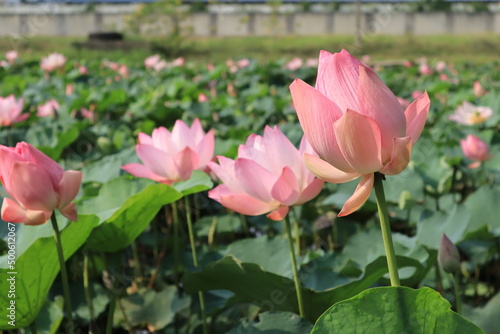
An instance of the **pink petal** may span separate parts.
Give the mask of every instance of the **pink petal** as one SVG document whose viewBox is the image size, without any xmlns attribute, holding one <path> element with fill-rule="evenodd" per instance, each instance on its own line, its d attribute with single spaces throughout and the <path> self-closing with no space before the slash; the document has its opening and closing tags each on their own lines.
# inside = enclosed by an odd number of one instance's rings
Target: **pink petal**
<svg viewBox="0 0 500 334">
<path fill-rule="evenodd" d="M 334 124 L 334 133 L 341 151 L 345 158 L 354 170 L 360 174 L 368 174 L 377 171 L 382 168 L 381 153 L 381 139 L 380 130 L 376 123 L 368 117 L 348 109 L 346 113 Z"/>
<path fill-rule="evenodd" d="M 284 220 L 289 211 L 289 207 L 287 206 L 281 206 L 276 210 L 268 214 L 267 217 L 275 221 L 279 221 Z"/>
<path fill-rule="evenodd" d="M 21 122 L 25 120 L 29 117 L 29 114 L 25 113 L 26 114 L 22 114 L 16 117 L 13 121 L 13 123 L 16 123 Z"/>
<path fill-rule="evenodd" d="M 290 90 L 300 123 L 309 142 L 318 155 L 345 172 L 352 172 L 354 171 L 342 155 L 334 133 L 334 124 L 342 115 L 336 104 L 327 98 L 318 91 L 297 78 L 290 86 Z"/>
<path fill-rule="evenodd" d="M 391 161 L 380 170 L 380 172 L 386 175 L 395 175 L 401 173 L 407 166 L 410 160 L 411 155 L 412 147 L 411 137 L 405 137 L 403 138 L 394 138 L 393 151 L 391 157 Z"/>
<path fill-rule="evenodd" d="M 172 156 L 161 150 L 153 146 L 144 144 L 136 144 L 136 152 L 139 158 L 150 171 L 155 174 L 162 177 L 170 179 L 177 178 L 178 174 L 177 166 L 173 160 Z"/>
<path fill-rule="evenodd" d="M 366 174 L 368 175 L 363 175 L 360 181 L 353 194 L 346 202 L 341 210 L 338 215 L 340 217 L 348 215 L 355 211 L 363 205 L 369 197 L 371 193 L 373 187 L 374 181 L 374 174 Z"/>
<path fill-rule="evenodd" d="M 317 178 L 316 178 L 301 192 L 299 197 L 295 204 L 296 205 L 300 205 L 316 197 L 321 191 L 324 185 L 324 181 Z"/>
<path fill-rule="evenodd" d="M 1 210 L 1 217 L 5 222 L 18 223 L 23 223 L 26 218 L 26 211 L 15 201 L 9 198 L 4 198 Z"/>
<path fill-rule="evenodd" d="M 23 161 L 22 156 L 18 153 L 12 148 L 0 145 L 0 175 L 2 178 L 2 182 L 7 191 L 12 188 L 10 185 L 10 179 L 9 175 L 11 174 L 12 166 L 15 161 Z"/>
<path fill-rule="evenodd" d="M 33 210 L 26 210 L 21 207 L 18 203 L 11 199 L 5 198 L 2 206 L 1 215 L 3 221 L 14 223 L 23 223 L 26 225 L 40 225 L 45 223 L 50 217 L 53 211 Z"/>
<path fill-rule="evenodd" d="M 30 161 L 34 163 L 44 169 L 48 174 L 53 185 L 57 185 L 61 179 L 63 174 L 63 170 L 61 166 L 42 152 L 37 149 L 31 145 L 24 142 L 16 144 L 16 151 L 22 155 L 25 160 Z"/>
<path fill-rule="evenodd" d="M 235 162 L 234 160 L 227 158 L 223 156 L 217 156 L 219 163 L 218 165 L 214 162 L 209 162 L 208 166 L 225 185 L 235 192 L 244 192 L 241 187 L 237 179 L 236 179 L 234 166 Z"/>
<path fill-rule="evenodd" d="M 355 179 L 361 175 L 355 172 L 353 173 L 347 173 L 340 170 L 336 168 L 327 162 L 311 154 L 305 153 L 303 157 L 304 163 L 308 169 L 312 173 L 318 178 L 327 182 L 336 183 L 344 183 Z"/>
<path fill-rule="evenodd" d="M 57 205 L 57 195 L 52 185 L 48 174 L 40 166 L 30 162 L 19 162 L 17 161 L 13 163 L 11 174 L 8 176 L 2 176 L 5 178 L 10 178 L 10 183 L 11 189 L 8 189 L 9 195 L 17 201 L 22 206 L 26 209 L 35 210 L 52 211 Z"/>
<path fill-rule="evenodd" d="M 191 136 L 195 143 L 199 143 L 202 139 L 205 134 L 205 133 L 201 125 L 201 123 L 199 119 L 198 118 L 193 121 L 193 122 L 190 129 L 191 133 Z"/>
<path fill-rule="evenodd" d="M 225 195 L 219 197 L 218 201 L 225 207 L 229 209 L 245 215 L 260 215 L 266 213 L 275 209 L 279 204 L 272 205 L 258 200 L 246 194 L 231 194 Z M 209 192 L 209 197 L 215 199 L 217 195 L 217 189 L 222 186 L 219 186 Z"/>
<path fill-rule="evenodd" d="M 272 188 L 271 193 L 272 197 L 279 202 L 288 206 L 293 205 L 297 200 L 299 196 L 299 186 L 298 181 L 296 176 L 289 166 L 284 167 L 280 176 Z"/>
<path fill-rule="evenodd" d="M 193 170 L 197 168 L 199 164 L 199 159 L 197 153 L 187 146 L 186 148 L 176 154 L 175 158 L 175 162 L 177 166 L 178 174 L 178 180 L 186 180 L 190 178 L 192 174 Z"/>
<path fill-rule="evenodd" d="M 175 143 L 178 150 L 182 149 L 188 146 L 194 147 L 194 139 L 191 133 L 191 131 L 189 127 L 181 120 L 177 120 L 172 130 L 171 137 L 172 137 L 172 141 Z"/>
<path fill-rule="evenodd" d="M 144 133 L 140 132 L 138 136 L 138 143 L 141 144 L 152 145 L 154 146 L 152 137 Z"/>
<path fill-rule="evenodd" d="M 78 171 L 69 170 L 64 172 L 61 180 L 59 184 L 59 203 L 57 207 L 59 209 L 66 207 L 77 195 L 81 185 L 82 179 L 82 172 Z"/>
<path fill-rule="evenodd" d="M 273 128 L 266 126 L 264 131 L 263 142 L 265 146 L 267 155 L 269 157 L 274 157 L 271 159 L 266 159 L 273 161 L 279 165 L 279 171 L 280 173 L 283 166 L 290 166 L 294 172 L 298 173 L 302 164 L 300 155 L 298 150 L 291 142 L 281 131 L 277 126 Z"/>
<path fill-rule="evenodd" d="M 430 100 L 426 91 L 424 94 L 417 99 L 411 103 L 405 111 L 406 123 L 406 136 L 410 136 L 412 139 L 412 145 L 418 140 L 426 122 L 430 106 Z"/>
<path fill-rule="evenodd" d="M 382 156 L 383 160 L 389 159 L 392 150 L 393 138 L 398 137 L 404 137 L 406 134 L 406 121 L 403 109 L 396 97 L 388 87 L 381 81 L 377 75 L 371 68 L 364 66 L 360 66 L 360 76 L 358 89 L 360 108 L 358 112 L 374 120 L 378 126 L 381 134 Z"/>
<path fill-rule="evenodd" d="M 263 202 L 269 203 L 273 201 L 271 194 L 271 189 L 278 177 L 274 175 L 254 161 L 242 158 L 238 158 L 235 163 L 235 174 L 245 192 L 251 196 Z"/>
<path fill-rule="evenodd" d="M 145 178 L 150 179 L 154 181 L 168 184 L 172 184 L 174 182 L 173 181 L 162 176 L 160 176 L 152 172 L 144 165 L 136 163 L 132 163 L 130 164 L 126 164 L 120 168 L 131 174 L 137 177 Z"/>
<path fill-rule="evenodd" d="M 72 221 L 77 221 L 77 211 L 76 206 L 74 202 L 71 202 L 65 207 L 59 210 L 63 216 L 67 218 Z"/>
<path fill-rule="evenodd" d="M 199 160 L 199 164 L 197 169 L 202 169 L 206 167 L 208 162 L 212 160 L 214 153 L 215 142 L 214 135 L 214 131 L 210 130 L 206 135 L 204 135 L 202 139 L 198 144 L 196 148 L 196 152 L 198 153 Z"/>
<path fill-rule="evenodd" d="M 331 54 L 325 51 L 321 51 L 318 68 L 318 74 L 316 82 L 316 88 L 329 99 L 335 102 L 343 113 L 348 109 L 359 110 L 358 97 L 359 65 L 365 66 L 358 60 L 349 54 L 345 49 L 339 53 Z"/>
<path fill-rule="evenodd" d="M 170 132 L 164 127 L 160 127 L 153 130 L 151 138 L 153 146 L 161 150 L 170 155 L 174 155 L 178 150 L 175 144 L 172 140 Z M 141 143 L 143 143 L 142 141 L 141 139 Z"/>
</svg>

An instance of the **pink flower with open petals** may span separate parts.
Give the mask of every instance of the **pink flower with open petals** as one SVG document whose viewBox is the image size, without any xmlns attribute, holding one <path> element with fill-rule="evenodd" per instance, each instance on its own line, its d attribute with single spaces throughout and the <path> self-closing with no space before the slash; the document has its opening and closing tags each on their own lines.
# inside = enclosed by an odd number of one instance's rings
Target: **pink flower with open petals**
<svg viewBox="0 0 500 334">
<path fill-rule="evenodd" d="M 484 122 L 491 117 L 493 113 L 492 108 L 488 107 L 479 106 L 475 106 L 465 100 L 461 105 L 456 108 L 454 114 L 450 115 L 449 119 L 460 124 L 466 125 L 470 125 L 479 124 Z"/>
<path fill-rule="evenodd" d="M 5 57 L 10 64 L 14 64 L 16 59 L 18 58 L 18 52 L 14 50 L 12 50 L 7 52 L 6 51 Z"/>
<path fill-rule="evenodd" d="M 328 182 L 343 183 L 362 177 L 354 193 L 346 202 L 338 216 L 344 216 L 354 212 L 368 199 L 374 184 L 374 173 L 378 172 L 388 175 L 398 174 L 405 169 L 410 159 L 412 146 L 418 140 L 426 121 L 430 105 L 427 93 L 411 103 L 404 112 L 397 98 L 379 78 L 373 70 L 352 56 L 344 50 L 334 54 L 325 51 L 321 51 L 315 89 L 297 78 L 290 87 L 292 97 L 300 123 L 313 149 L 318 153 L 319 157 L 305 153 L 304 161 L 309 170 L 319 178 Z"/>
<path fill-rule="evenodd" d="M 146 68 L 153 68 L 160 60 L 161 59 L 160 55 L 153 55 L 148 57 L 144 60 L 144 64 Z"/>
<path fill-rule="evenodd" d="M 49 72 L 62 68 L 63 68 L 66 62 L 66 59 L 62 54 L 58 53 L 53 53 L 48 56 L 43 58 L 42 58 L 40 66 L 43 71 Z"/>
<path fill-rule="evenodd" d="M 204 170 L 214 154 L 214 134 L 212 130 L 205 134 L 198 119 L 195 120 L 190 128 L 182 120 L 177 120 L 171 133 L 164 127 L 160 127 L 153 130 L 152 136 L 143 133 L 139 133 L 139 144 L 136 145 L 136 153 L 144 164 L 133 163 L 122 166 L 122 169 L 138 177 L 148 178 L 161 183 L 170 184 L 177 181 L 186 180 L 191 177 L 193 170 Z"/>
<path fill-rule="evenodd" d="M 233 160 L 222 156 L 217 156 L 219 163 L 210 162 L 209 167 L 223 183 L 209 192 L 209 197 L 219 202 L 226 207 L 246 215 L 258 215 L 269 213 L 268 217 L 274 220 L 281 220 L 287 215 L 290 206 L 303 204 L 318 195 L 324 184 L 323 180 L 316 179 L 312 173 L 308 171 L 302 160 L 302 156 L 305 152 L 313 156 L 314 152 L 304 136 L 298 151 L 278 127 L 266 127 L 263 136 L 253 134 L 249 136 L 245 145 L 240 145 L 237 160 Z"/>
<path fill-rule="evenodd" d="M 477 137 L 473 135 L 467 135 L 466 139 L 462 139 L 460 142 L 462 150 L 464 155 L 470 160 L 474 162 L 467 166 L 472 169 L 477 168 L 481 165 L 482 162 L 491 159 L 491 157 L 489 154 L 489 149 L 487 144 L 483 141 Z"/>
<path fill-rule="evenodd" d="M 6 97 L 0 97 L 0 126 L 10 126 L 16 123 L 21 122 L 28 118 L 29 114 L 25 113 L 26 114 L 21 114 L 23 108 L 24 100 L 20 97 L 17 101 L 13 94 Z"/>
<path fill-rule="evenodd" d="M 37 115 L 39 117 L 55 117 L 57 113 L 57 111 L 60 107 L 59 103 L 54 99 L 51 99 L 44 104 L 37 107 L 38 110 Z"/>
<path fill-rule="evenodd" d="M 76 196 L 80 188 L 83 173 L 79 171 L 64 171 L 60 165 L 29 144 L 21 142 L 13 148 L 0 145 L 0 179 L 10 198 L 4 198 L 1 213 L 2 220 L 14 223 L 23 223 L 27 225 L 39 225 L 47 222 L 56 208 L 67 218 L 73 221 L 77 221 L 77 211 L 75 205 L 72 201 Z"/>
</svg>

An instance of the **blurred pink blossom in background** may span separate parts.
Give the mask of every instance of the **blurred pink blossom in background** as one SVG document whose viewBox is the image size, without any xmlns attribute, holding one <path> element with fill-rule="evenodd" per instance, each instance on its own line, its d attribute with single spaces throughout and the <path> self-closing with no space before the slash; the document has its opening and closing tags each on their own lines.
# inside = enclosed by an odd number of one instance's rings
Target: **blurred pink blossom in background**
<svg viewBox="0 0 500 334">
<path fill-rule="evenodd" d="M 50 72 L 59 69 L 63 68 L 66 62 L 66 59 L 62 54 L 58 53 L 53 53 L 48 56 L 41 59 L 41 69 L 47 72 Z"/>
<path fill-rule="evenodd" d="M 486 161 L 490 159 L 489 150 L 488 145 L 483 141 L 477 137 L 469 134 L 465 139 L 460 140 L 461 147 L 464 155 L 470 160 L 474 162 L 467 166 L 472 169 L 479 167 L 483 161 Z"/>
<path fill-rule="evenodd" d="M 10 64 L 14 64 L 16 60 L 18 57 L 18 52 L 14 50 L 12 50 L 7 52 L 6 51 L 5 57 Z"/>
<path fill-rule="evenodd" d="M 16 123 L 21 122 L 28 118 L 30 114 L 24 113 L 26 114 L 21 114 L 23 109 L 24 102 L 23 98 L 16 99 L 14 95 L 10 95 L 7 97 L 0 97 L 0 126 L 10 126 Z"/>
<path fill-rule="evenodd" d="M 59 103 L 54 99 L 52 99 L 37 107 L 37 116 L 40 117 L 54 117 L 57 115 L 57 111 L 60 107 Z"/>
<path fill-rule="evenodd" d="M 464 102 L 455 109 L 454 114 L 450 115 L 449 119 L 460 124 L 466 125 L 470 125 L 479 124 L 484 122 L 491 117 L 493 113 L 492 108 L 488 107 L 479 106 L 475 106 L 465 100 Z"/>
</svg>

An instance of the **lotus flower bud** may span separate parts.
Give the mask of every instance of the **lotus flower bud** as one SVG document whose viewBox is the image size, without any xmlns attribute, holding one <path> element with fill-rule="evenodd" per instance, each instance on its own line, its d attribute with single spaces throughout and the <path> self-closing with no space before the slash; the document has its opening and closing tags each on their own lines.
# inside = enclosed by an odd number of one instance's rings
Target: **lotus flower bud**
<svg viewBox="0 0 500 334">
<path fill-rule="evenodd" d="M 460 268 L 460 256 L 457 248 L 443 232 L 438 253 L 438 262 L 441 268 L 445 271 L 449 273 L 456 273 Z"/>
</svg>

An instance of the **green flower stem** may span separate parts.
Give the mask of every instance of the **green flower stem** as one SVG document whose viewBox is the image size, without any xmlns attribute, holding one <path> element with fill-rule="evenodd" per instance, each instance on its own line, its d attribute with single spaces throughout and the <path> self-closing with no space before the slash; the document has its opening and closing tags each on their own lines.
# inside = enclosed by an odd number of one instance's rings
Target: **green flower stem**
<svg viewBox="0 0 500 334">
<path fill-rule="evenodd" d="M 68 279 L 63 252 L 61 241 L 61 235 L 57 223 L 55 212 L 51 215 L 51 221 L 54 232 L 55 241 L 56 245 L 60 267 L 63 286 L 63 290 L 65 302 L 64 304 L 66 309 L 68 325 L 69 329 L 69 334 L 74 334 L 74 327 L 72 315 L 72 308 L 71 303 L 69 286 Z"/>
<path fill-rule="evenodd" d="M 456 311 L 458 314 L 462 314 L 462 303 L 460 289 L 459 274 L 458 272 L 453 274 L 454 284 L 455 295 L 456 303 Z"/>
<path fill-rule="evenodd" d="M 191 210 L 189 201 L 187 196 L 184 197 L 185 201 L 186 217 L 188 228 L 189 237 L 192 253 L 193 263 L 196 268 L 199 266 L 196 249 L 196 246 L 194 237 L 194 233 L 191 218 Z M 202 315 L 203 329 L 203 334 L 208 334 L 208 327 L 206 317 L 205 305 L 203 292 L 201 290 L 198 294 L 200 303 L 200 307 Z"/>
<path fill-rule="evenodd" d="M 106 334 L 112 334 L 113 332 L 113 322 L 116 305 L 117 296 L 113 291 L 111 300 L 109 304 L 108 317 L 106 325 Z"/>
<path fill-rule="evenodd" d="M 289 245 L 290 257 L 292 264 L 293 274 L 296 292 L 298 304 L 299 312 L 300 316 L 304 318 L 304 309 L 302 295 L 301 285 L 300 278 L 298 274 L 297 264 L 296 261 L 294 247 L 294 241 L 292 237 L 290 219 L 287 214 L 284 221 Z"/>
<path fill-rule="evenodd" d="M 395 253 L 392 238 L 389 219 L 388 215 L 387 206 L 382 182 L 383 178 L 383 175 L 379 173 L 375 173 L 374 187 L 375 189 L 378 210 L 382 233 L 384 246 L 386 255 L 390 278 L 391 286 L 400 286 L 400 279 L 399 281 L 398 271 Z"/>
<path fill-rule="evenodd" d="M 180 255 L 180 242 L 179 226 L 178 211 L 177 206 L 175 201 L 171 205 L 172 213 L 174 237 L 174 246 L 173 244 L 174 252 L 174 271 L 176 275 L 176 280 L 180 278 L 180 270 L 181 266 Z"/>
<path fill-rule="evenodd" d="M 246 237 L 249 237 L 249 230 L 247 222 L 245 215 L 241 214 L 239 214 L 240 220 L 241 225 L 244 233 Z"/>
<path fill-rule="evenodd" d="M 290 210 L 294 217 L 293 225 L 295 242 L 296 251 L 300 256 L 301 250 L 300 233 L 299 222 L 299 218 L 294 209 L 294 207 L 293 206 Z"/>
<path fill-rule="evenodd" d="M 93 308 L 91 290 L 90 292 L 89 277 L 89 256 L 88 252 L 85 252 L 84 256 L 83 265 L 83 282 L 85 294 L 86 302 L 89 309 L 90 322 L 89 325 L 90 328 L 89 332 L 92 332 L 94 316 L 94 312 Z"/>
</svg>

